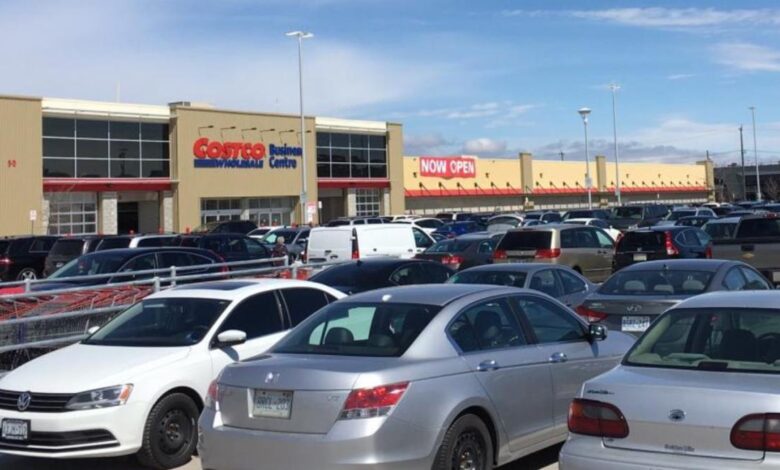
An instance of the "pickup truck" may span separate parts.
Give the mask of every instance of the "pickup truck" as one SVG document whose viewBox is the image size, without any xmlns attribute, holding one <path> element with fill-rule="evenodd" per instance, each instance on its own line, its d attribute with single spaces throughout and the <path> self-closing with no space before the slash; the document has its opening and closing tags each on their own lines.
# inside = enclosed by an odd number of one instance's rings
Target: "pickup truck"
<svg viewBox="0 0 780 470">
<path fill-rule="evenodd" d="M 775 284 L 780 284 L 780 217 L 773 214 L 767 215 L 744 216 L 735 228 L 733 237 L 713 240 L 712 257 L 716 259 L 739 260 L 751 265 L 759 271 L 770 281 Z"/>
</svg>

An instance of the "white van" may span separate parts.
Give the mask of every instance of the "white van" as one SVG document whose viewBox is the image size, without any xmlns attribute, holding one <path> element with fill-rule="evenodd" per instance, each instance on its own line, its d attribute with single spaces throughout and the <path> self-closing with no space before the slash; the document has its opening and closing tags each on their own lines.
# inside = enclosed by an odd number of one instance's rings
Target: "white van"
<svg viewBox="0 0 780 470">
<path fill-rule="evenodd" d="M 315 228 L 311 230 L 306 251 L 306 257 L 309 262 L 341 261 L 353 259 L 382 256 L 387 256 L 403 258 L 411 258 L 433 245 L 435 241 L 423 231 L 408 224 L 378 224 L 374 225 L 365 225 L 330 227 Z"/>
</svg>

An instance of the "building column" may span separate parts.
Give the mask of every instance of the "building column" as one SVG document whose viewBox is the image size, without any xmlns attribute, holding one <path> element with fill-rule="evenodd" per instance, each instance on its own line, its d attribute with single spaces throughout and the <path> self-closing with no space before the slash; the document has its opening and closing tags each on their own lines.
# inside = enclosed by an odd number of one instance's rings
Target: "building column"
<svg viewBox="0 0 780 470">
<path fill-rule="evenodd" d="M 99 233 L 110 235 L 118 233 L 118 192 L 103 192 L 99 194 Z"/>
<path fill-rule="evenodd" d="M 161 191 L 160 212 L 160 226 L 164 232 L 175 232 L 174 223 L 174 199 L 172 191 Z"/>
<path fill-rule="evenodd" d="M 42 202 L 42 208 L 41 213 L 39 216 L 39 221 L 41 228 L 41 234 L 48 234 L 48 229 L 50 213 L 50 201 L 45 193 Z"/>
<path fill-rule="evenodd" d="M 524 153 L 519 153 L 520 163 L 521 190 L 523 194 L 525 194 L 523 201 L 523 206 L 525 210 L 532 210 L 534 207 L 534 202 L 532 194 L 534 187 L 533 162 L 532 154 L 523 152 Z"/>
<path fill-rule="evenodd" d="M 710 160 L 698 161 L 697 164 L 704 166 L 705 170 L 705 183 L 707 190 L 707 199 L 710 203 L 715 201 L 715 188 L 714 167 L 714 163 Z"/>
<path fill-rule="evenodd" d="M 380 191 L 382 191 L 382 203 L 380 215 L 392 215 L 391 206 L 391 192 L 390 188 L 384 188 Z"/>
<path fill-rule="evenodd" d="M 594 190 L 597 192 L 599 207 L 604 208 L 609 207 L 609 198 L 607 194 L 608 180 L 606 169 L 606 157 L 598 154 L 595 158 L 596 164 L 596 177 L 594 183 Z"/>
<path fill-rule="evenodd" d="M 355 217 L 357 214 L 357 207 L 356 188 L 347 188 L 346 199 L 346 213 L 348 217 Z"/>
</svg>

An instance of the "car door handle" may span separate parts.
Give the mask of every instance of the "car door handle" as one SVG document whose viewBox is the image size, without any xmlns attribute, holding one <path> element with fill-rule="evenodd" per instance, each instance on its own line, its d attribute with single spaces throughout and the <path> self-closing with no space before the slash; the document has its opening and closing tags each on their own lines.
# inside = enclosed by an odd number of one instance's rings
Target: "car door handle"
<svg viewBox="0 0 780 470">
<path fill-rule="evenodd" d="M 500 367 L 496 361 L 494 360 L 487 360 L 482 362 L 477 366 L 477 370 L 481 372 L 487 371 L 498 370 Z"/>
<path fill-rule="evenodd" d="M 325 249 L 324 254 L 327 254 L 325 255 L 332 253 L 332 250 L 326 250 Z"/>
<path fill-rule="evenodd" d="M 567 361 L 568 359 L 565 353 L 557 352 L 553 354 L 549 357 L 549 362 L 554 363 L 562 363 Z"/>
</svg>

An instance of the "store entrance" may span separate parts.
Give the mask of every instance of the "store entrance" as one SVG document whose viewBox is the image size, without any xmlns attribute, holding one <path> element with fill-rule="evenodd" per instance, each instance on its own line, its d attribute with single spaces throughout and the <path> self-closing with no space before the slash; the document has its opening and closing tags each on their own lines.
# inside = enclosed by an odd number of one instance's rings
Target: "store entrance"
<svg viewBox="0 0 780 470">
<path fill-rule="evenodd" d="M 131 232 L 138 233 L 139 229 L 139 202 L 119 202 L 117 209 L 117 219 L 118 233 L 122 234 Z"/>
</svg>

